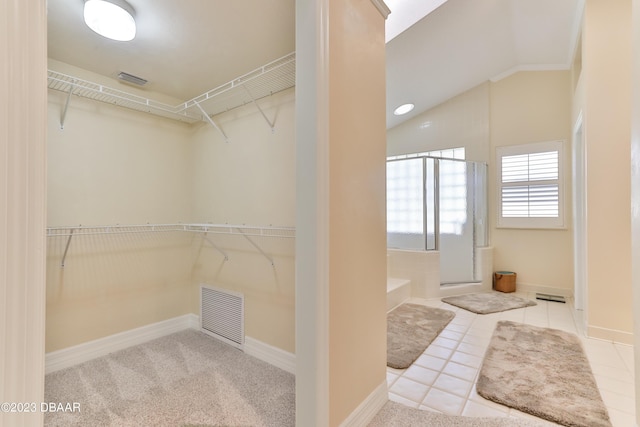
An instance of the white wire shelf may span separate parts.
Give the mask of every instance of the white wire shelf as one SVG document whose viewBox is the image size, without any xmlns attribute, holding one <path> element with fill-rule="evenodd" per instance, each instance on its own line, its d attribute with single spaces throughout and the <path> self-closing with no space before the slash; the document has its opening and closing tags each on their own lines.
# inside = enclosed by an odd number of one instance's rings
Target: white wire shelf
<svg viewBox="0 0 640 427">
<path fill-rule="evenodd" d="M 191 108 L 197 104 L 201 105 L 211 117 L 237 107 L 251 103 L 255 101 L 295 86 L 295 52 L 287 55 L 220 86 L 190 100 L 184 104 L 184 108 Z"/>
<path fill-rule="evenodd" d="M 139 225 L 77 226 L 51 227 L 47 228 L 47 237 L 66 237 L 67 240 L 60 264 L 61 269 L 65 267 L 65 262 L 73 237 L 92 235 L 101 235 L 142 233 L 146 234 L 151 233 L 186 232 L 203 234 L 203 239 L 224 256 L 225 261 L 230 260 L 227 252 L 210 239 L 206 234 L 221 234 L 242 236 L 261 254 L 275 267 L 274 259 L 268 254 L 251 237 L 287 238 L 291 239 L 295 238 L 295 228 L 291 227 L 255 226 L 220 224 L 145 224 Z"/>
<path fill-rule="evenodd" d="M 221 224 L 145 224 L 141 225 L 135 225 L 77 226 L 47 227 L 47 237 L 65 237 L 87 235 L 118 234 L 145 233 L 188 232 L 235 235 L 259 237 L 295 238 L 295 227 L 256 226 Z"/>
<path fill-rule="evenodd" d="M 67 93 L 69 97 L 73 95 L 163 117 L 188 123 L 192 123 L 205 120 L 203 113 L 210 117 L 256 101 L 268 96 L 295 86 L 295 51 L 289 54 L 190 100 L 173 106 L 127 92 L 65 74 L 52 70 L 48 70 L 48 85 L 49 89 Z M 66 105 L 61 120 L 61 128 L 64 124 Z"/>
<path fill-rule="evenodd" d="M 202 120 L 202 115 L 184 109 L 182 105 L 175 107 L 146 98 L 116 89 L 48 69 L 48 88 L 76 96 L 131 109 L 189 123 L 193 123 Z"/>
</svg>

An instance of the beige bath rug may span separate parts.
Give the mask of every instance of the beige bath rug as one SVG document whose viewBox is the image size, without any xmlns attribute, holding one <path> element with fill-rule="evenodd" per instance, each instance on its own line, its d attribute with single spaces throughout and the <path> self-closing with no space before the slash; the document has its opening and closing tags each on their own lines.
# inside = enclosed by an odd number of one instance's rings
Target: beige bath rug
<svg viewBox="0 0 640 427">
<path fill-rule="evenodd" d="M 498 322 L 485 355 L 476 386 L 478 394 L 490 400 L 565 426 L 594 427 L 611 427 L 607 411 L 600 395 L 587 358 L 576 335 L 564 331 L 538 327 L 507 321 Z"/>
<path fill-rule="evenodd" d="M 403 369 L 409 367 L 456 315 L 452 311 L 415 304 L 407 304 L 406 302 L 387 314 L 387 365 L 393 368 Z"/>
<path fill-rule="evenodd" d="M 486 314 L 537 305 L 534 301 L 498 292 L 489 292 L 485 293 L 478 293 L 442 298 L 442 302 L 450 304 L 478 314 Z"/>
<path fill-rule="evenodd" d="M 547 427 L 556 425 L 542 420 L 534 420 L 511 417 L 471 417 L 448 415 L 427 410 L 423 410 L 406 406 L 396 402 L 388 401 L 376 415 L 367 427 L 402 427 L 413 426 L 436 427 Z"/>
</svg>

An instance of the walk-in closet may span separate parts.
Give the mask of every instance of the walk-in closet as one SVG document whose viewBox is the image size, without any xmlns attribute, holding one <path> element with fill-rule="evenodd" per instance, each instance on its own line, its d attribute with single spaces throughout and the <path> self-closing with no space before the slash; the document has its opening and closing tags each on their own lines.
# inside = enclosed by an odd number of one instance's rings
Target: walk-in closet
<svg viewBox="0 0 640 427">
<path fill-rule="evenodd" d="M 76 76 L 84 71 L 51 60 L 49 76 L 49 186 L 47 286 L 47 339 L 48 353 L 109 335 L 191 313 L 199 313 L 199 286 L 202 282 L 245 294 L 247 335 L 284 350 L 293 352 L 293 296 L 294 200 L 293 93 L 295 58 L 293 54 L 175 108 L 169 115 L 170 107 Z"/>
<path fill-rule="evenodd" d="M 193 28 L 171 27 L 172 2 L 131 2 L 137 13 L 139 42 L 112 42 L 68 18 L 82 12 L 82 4 L 60 0 L 49 2 L 47 233 L 46 372 L 54 373 L 104 355 L 184 329 L 197 329 L 292 373 L 295 348 L 294 265 L 295 237 L 295 151 L 294 128 L 295 53 L 291 51 L 247 69 L 256 59 L 242 57 L 254 50 L 255 39 L 227 40 L 214 30 L 192 34 L 222 20 L 254 20 L 269 7 L 261 5 L 254 13 L 225 5 L 226 18 L 212 16 L 217 8 L 207 2 L 185 2 L 181 22 L 192 21 Z M 266 42 L 279 44 L 267 54 L 293 48 L 292 11 L 283 19 L 287 26 L 262 28 L 278 34 L 263 34 Z M 152 67 L 167 61 L 177 72 L 171 85 L 162 87 L 168 72 L 155 72 L 145 64 L 146 47 Z M 152 23 L 165 26 L 175 45 L 165 45 L 167 34 L 153 41 Z M 206 90 L 187 96 L 196 85 L 188 85 L 190 79 L 205 81 L 203 74 L 212 76 Z M 94 43 L 115 63 L 106 66 L 99 49 L 88 58 L 82 56 Z M 142 82 L 117 74 L 149 69 Z M 272 1 L 271 8 L 293 8 L 293 1 Z M 63 44 L 64 39 L 79 31 L 87 38 Z M 244 67 L 242 72 L 221 83 L 220 78 Z M 192 51 L 172 59 L 176 48 Z M 206 39 L 195 45 L 183 44 L 197 37 Z M 197 62 L 173 65 L 187 59 Z M 243 34 L 237 29 L 231 35 Z"/>
</svg>

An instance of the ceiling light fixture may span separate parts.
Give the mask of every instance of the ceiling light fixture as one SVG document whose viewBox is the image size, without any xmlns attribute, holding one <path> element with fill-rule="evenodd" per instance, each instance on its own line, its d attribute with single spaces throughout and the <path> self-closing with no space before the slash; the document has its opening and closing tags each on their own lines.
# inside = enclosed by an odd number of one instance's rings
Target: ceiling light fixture
<svg viewBox="0 0 640 427">
<path fill-rule="evenodd" d="M 414 104 L 410 103 L 405 104 L 401 105 L 394 110 L 394 115 L 400 116 L 408 113 L 414 109 Z"/>
<path fill-rule="evenodd" d="M 124 0 L 86 0 L 84 6 L 84 19 L 89 28 L 101 35 L 110 39 L 120 41 L 130 41 L 135 37 L 136 31 L 136 27 L 133 8 Z"/>
</svg>

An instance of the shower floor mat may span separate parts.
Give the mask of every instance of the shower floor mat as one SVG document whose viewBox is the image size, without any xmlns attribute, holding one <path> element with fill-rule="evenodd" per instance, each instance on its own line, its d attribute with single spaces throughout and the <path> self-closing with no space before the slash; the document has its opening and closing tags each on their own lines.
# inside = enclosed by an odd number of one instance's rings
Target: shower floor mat
<svg viewBox="0 0 640 427">
<path fill-rule="evenodd" d="M 476 293 L 443 298 L 442 297 L 441 301 L 451 305 L 459 307 L 478 314 L 487 314 L 531 306 L 537 305 L 535 301 L 509 295 L 499 292 Z"/>
</svg>

